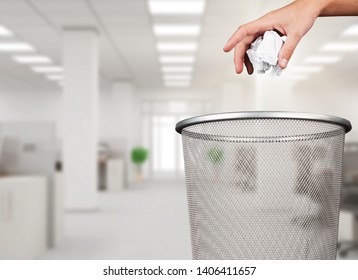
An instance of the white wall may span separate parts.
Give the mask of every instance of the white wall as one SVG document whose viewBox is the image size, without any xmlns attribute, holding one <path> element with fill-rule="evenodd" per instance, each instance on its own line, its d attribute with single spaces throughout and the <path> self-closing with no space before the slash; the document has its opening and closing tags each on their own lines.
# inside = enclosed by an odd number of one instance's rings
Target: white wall
<svg viewBox="0 0 358 280">
<path fill-rule="evenodd" d="M 62 98 L 60 90 L 51 92 L 43 92 L 29 91 L 23 92 L 7 90 L 0 92 L 0 121 L 52 121 L 57 123 L 61 116 L 62 112 Z M 58 125 L 57 131 L 57 135 L 61 135 L 61 127 Z"/>
<path fill-rule="evenodd" d="M 4 90 L 0 90 L 0 121 L 48 121 L 56 123 L 56 136 L 58 141 L 57 145 L 59 150 L 61 145 L 62 130 L 62 115 L 63 109 L 62 90 L 58 89 L 50 92 L 40 91 L 41 92 L 33 91 L 26 91 Z M 100 138 L 105 138 L 114 130 L 110 128 L 111 119 L 111 115 L 107 113 L 111 100 L 107 100 L 108 92 L 101 92 L 99 101 L 100 119 Z"/>
<path fill-rule="evenodd" d="M 171 100 L 176 101 L 209 100 L 213 103 L 212 113 L 219 112 L 243 110 L 286 110 L 332 114 L 346 118 L 352 122 L 353 129 L 347 136 L 347 141 L 358 141 L 358 112 L 356 104 L 358 104 L 358 94 L 353 86 L 345 85 L 341 87 L 337 86 L 320 86 L 313 87 L 300 85 L 293 87 L 283 79 L 279 78 L 268 80 L 253 76 L 245 80 L 227 82 L 220 87 L 207 90 L 185 90 L 151 89 L 133 88 L 133 100 L 131 108 L 127 108 L 127 115 L 131 110 L 132 125 L 133 129 L 131 146 L 141 145 L 141 124 L 140 103 L 147 100 Z M 6 91 L 0 92 L 0 120 L 30 120 L 55 121 L 60 124 L 62 108 L 61 91 L 51 92 L 16 92 Z M 127 132 L 117 130 L 123 125 L 115 123 L 128 121 L 122 117 L 122 112 L 113 101 L 113 96 L 110 88 L 101 89 L 99 104 L 99 119 L 100 138 L 105 139 L 117 138 Z M 59 124 L 57 137 L 61 137 L 61 128 Z"/>
<path fill-rule="evenodd" d="M 254 95 L 255 103 L 256 110 L 275 111 L 285 111 L 290 110 L 291 98 L 292 86 L 291 82 L 283 77 L 278 77 L 274 78 L 267 75 L 255 75 L 253 79 L 255 91 Z"/>
<path fill-rule="evenodd" d="M 358 111 L 357 107 L 358 101 L 358 94 L 353 82 L 349 84 L 340 85 L 336 83 L 319 84 L 313 85 L 308 82 L 304 82 L 295 85 L 290 81 L 284 77 L 272 78 L 258 75 L 253 77 L 248 81 L 228 82 L 223 85 L 222 93 L 221 97 L 222 111 L 252 110 L 272 110 L 310 112 L 334 115 L 345 118 L 351 121 L 353 128 L 351 132 L 346 135 L 348 141 L 358 141 L 358 128 L 354 129 L 358 124 Z"/>
<path fill-rule="evenodd" d="M 259 87 L 265 92 L 261 94 L 260 106 L 262 110 L 288 110 L 331 114 L 347 118 L 352 122 L 353 130 L 347 135 L 347 139 L 358 139 L 358 128 L 355 130 L 355 122 L 358 126 L 358 94 L 356 88 L 345 85 L 341 87 L 335 86 L 316 88 L 297 86 L 291 88 L 277 77 L 274 81 L 264 81 Z M 259 108 L 255 105 L 257 101 L 257 81 L 252 83 L 232 82 L 226 83 L 221 89 L 203 90 L 191 90 L 185 91 L 179 90 L 151 89 L 147 90 L 135 88 L 133 92 L 134 97 L 133 110 L 134 115 L 139 114 L 139 104 L 144 100 L 211 100 L 215 104 L 213 111 L 218 112 L 238 110 L 258 110 Z M 60 90 L 51 92 L 37 92 L 33 91 L 19 92 L 9 90 L 0 92 L 0 121 L 9 120 L 50 121 L 59 122 L 62 112 L 62 96 Z M 113 110 L 113 100 L 110 92 L 102 90 L 99 102 L 100 124 L 100 138 L 111 138 L 117 136 L 117 131 L 113 126 L 114 114 L 120 115 L 120 111 Z M 60 123 L 57 130 L 58 137 L 62 136 Z"/>
<path fill-rule="evenodd" d="M 114 136 L 115 132 L 112 126 L 110 125 L 112 121 L 113 113 L 113 105 L 112 94 L 107 91 L 100 94 L 99 103 L 99 135 L 103 137 L 104 138 L 111 138 Z"/>
<path fill-rule="evenodd" d="M 62 111 L 62 94 L 61 89 L 52 92 L 20 91 L 2 90 L 0 93 L 0 121 L 54 121 L 57 125 L 57 137 L 61 139 L 62 131 L 61 125 Z M 100 121 L 100 137 L 107 138 L 113 136 L 115 131 L 111 125 L 113 118 L 111 109 L 113 106 L 111 96 L 107 90 L 105 91 L 102 90 L 99 101 Z"/>
<path fill-rule="evenodd" d="M 220 112 L 250 111 L 255 110 L 257 106 L 255 96 L 256 98 L 255 89 L 255 81 L 251 79 L 245 79 L 247 80 L 236 81 L 238 82 L 230 81 L 223 83 L 222 88 L 220 92 L 217 96 L 216 104 L 220 105 L 219 113 Z"/>
<path fill-rule="evenodd" d="M 347 141 L 358 141 L 358 91 L 354 88 L 346 85 L 341 88 L 333 86 L 328 88 L 313 89 L 298 87 L 293 89 L 291 97 L 291 106 L 292 110 L 311 112 L 321 113 L 339 116 L 347 119 L 352 123 L 353 129 L 346 136 Z"/>
</svg>

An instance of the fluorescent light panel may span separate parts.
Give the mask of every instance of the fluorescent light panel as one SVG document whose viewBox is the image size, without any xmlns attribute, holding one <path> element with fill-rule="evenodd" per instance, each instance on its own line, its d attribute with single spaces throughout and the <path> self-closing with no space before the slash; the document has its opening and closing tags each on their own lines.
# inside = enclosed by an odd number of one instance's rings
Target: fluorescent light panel
<svg viewBox="0 0 358 280">
<path fill-rule="evenodd" d="M 309 73 L 315 73 L 319 72 L 323 70 L 323 67 L 319 66 L 298 66 L 300 67 L 295 67 L 291 69 L 292 72 Z"/>
<path fill-rule="evenodd" d="M 149 1 L 149 10 L 151 14 L 156 15 L 186 15 L 184 14 L 191 15 L 199 15 L 203 13 L 204 11 L 205 6 L 205 2 L 204 0 L 178 1 L 165 1 L 161 0 L 163 1 Z"/>
<path fill-rule="evenodd" d="M 188 52 L 192 52 L 197 50 L 197 43 L 171 43 L 161 42 L 157 44 L 157 47 L 158 51 L 169 51 Z"/>
<path fill-rule="evenodd" d="M 165 86 L 168 87 L 188 87 L 190 86 L 190 82 L 188 81 L 180 82 L 174 81 L 176 82 L 165 82 Z"/>
<path fill-rule="evenodd" d="M 160 36 L 195 36 L 199 35 L 200 31 L 200 25 L 186 25 L 188 24 L 182 25 L 161 24 L 157 24 L 153 26 L 154 32 L 155 35 Z"/>
<path fill-rule="evenodd" d="M 194 63 L 195 59 L 195 57 L 193 56 L 160 56 L 159 59 L 161 63 L 174 63 L 181 64 Z"/>
<path fill-rule="evenodd" d="M 8 29 L 4 26 L 0 25 L 0 36 L 8 37 L 13 35 L 13 33 Z"/>
<path fill-rule="evenodd" d="M 38 63 L 41 64 L 51 63 L 52 62 L 50 58 L 46 56 L 32 55 L 19 55 L 11 57 L 16 61 L 16 62 L 26 64 Z"/>
<path fill-rule="evenodd" d="M 344 31 L 342 35 L 345 36 L 358 36 L 358 24 L 354 25 L 353 25 L 349 27 Z"/>
<path fill-rule="evenodd" d="M 32 67 L 32 70 L 36 72 L 43 73 L 54 73 L 63 72 L 63 68 L 58 66 L 34 66 L 36 67 Z"/>
<path fill-rule="evenodd" d="M 165 80 L 191 80 L 192 76 L 191 78 L 191 75 L 174 75 L 170 74 L 172 75 L 164 75 L 163 78 Z"/>
<path fill-rule="evenodd" d="M 321 51 L 328 51 L 345 52 L 350 52 L 357 51 L 358 49 L 358 43 L 352 42 L 331 42 L 333 43 L 328 43 L 322 46 Z"/>
<path fill-rule="evenodd" d="M 31 52 L 35 50 L 33 46 L 27 43 L 15 42 L 1 42 L 0 45 L 0 52 Z"/>
<path fill-rule="evenodd" d="M 163 66 L 161 69 L 163 73 L 189 73 L 193 72 L 193 67 L 191 66 Z"/>
<path fill-rule="evenodd" d="M 328 56 L 322 55 L 317 55 L 315 56 L 311 56 L 307 57 L 304 61 L 306 63 L 310 63 L 327 64 L 332 64 L 337 63 L 340 59 L 341 61 L 342 57 L 337 55 Z"/>
</svg>

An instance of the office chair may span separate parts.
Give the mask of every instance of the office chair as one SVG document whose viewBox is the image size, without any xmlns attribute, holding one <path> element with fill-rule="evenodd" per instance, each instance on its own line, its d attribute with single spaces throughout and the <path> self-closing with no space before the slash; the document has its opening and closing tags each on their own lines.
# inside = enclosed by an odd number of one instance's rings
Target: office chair
<svg viewBox="0 0 358 280">
<path fill-rule="evenodd" d="M 341 209 L 350 212 L 354 215 L 354 223 L 358 223 L 358 143 L 347 143 L 345 147 L 345 151 L 343 169 L 343 183 L 342 194 Z M 338 244 L 338 252 L 339 256 L 344 257 L 350 252 L 358 249 L 358 240 L 354 240 L 352 241 L 340 241 Z"/>
</svg>

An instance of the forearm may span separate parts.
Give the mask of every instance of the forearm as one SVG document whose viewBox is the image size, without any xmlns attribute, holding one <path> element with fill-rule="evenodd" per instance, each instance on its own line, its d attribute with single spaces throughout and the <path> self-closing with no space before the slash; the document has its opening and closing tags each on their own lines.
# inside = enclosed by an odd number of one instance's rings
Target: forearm
<svg viewBox="0 0 358 280">
<path fill-rule="evenodd" d="M 329 0 L 331 1 L 326 1 L 329 2 L 326 6 L 321 12 L 320 16 L 357 16 L 358 14 L 358 0 Z"/>
<path fill-rule="evenodd" d="M 306 4 L 307 5 L 312 5 L 313 8 L 317 14 L 317 16 L 322 16 L 320 17 L 329 16 L 358 16 L 358 0 L 297 0 L 295 1 L 300 1 Z"/>
</svg>

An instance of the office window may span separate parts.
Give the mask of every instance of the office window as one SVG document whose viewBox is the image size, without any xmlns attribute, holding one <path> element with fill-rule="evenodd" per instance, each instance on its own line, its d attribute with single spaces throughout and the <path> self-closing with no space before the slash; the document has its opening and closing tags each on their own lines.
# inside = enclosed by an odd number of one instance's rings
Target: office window
<svg viewBox="0 0 358 280">
<path fill-rule="evenodd" d="M 149 178 L 160 179 L 165 178 L 169 179 L 184 178 L 184 164 L 181 137 L 174 129 L 177 122 L 195 115 L 210 113 L 211 102 L 205 101 L 193 101 L 189 102 L 183 101 L 144 101 L 142 104 L 142 137 L 143 145 L 149 148 L 150 154 L 148 163 L 143 170 L 145 175 Z"/>
<path fill-rule="evenodd" d="M 176 146 L 175 148 L 176 137 L 174 129 L 175 123 L 176 120 L 174 116 L 154 116 L 153 119 L 153 168 L 154 172 L 166 171 L 170 171 L 174 172 L 176 168 Z"/>
</svg>

